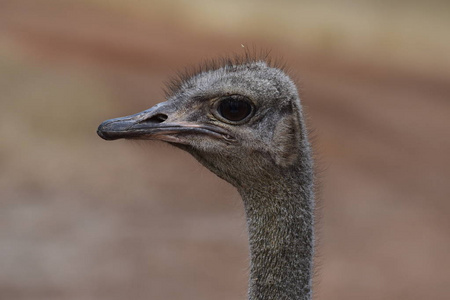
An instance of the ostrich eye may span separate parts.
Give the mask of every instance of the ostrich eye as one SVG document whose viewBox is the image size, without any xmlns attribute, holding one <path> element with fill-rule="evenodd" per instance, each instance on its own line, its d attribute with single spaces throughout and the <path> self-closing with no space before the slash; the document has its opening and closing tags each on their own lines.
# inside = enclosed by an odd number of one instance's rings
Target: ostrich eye
<svg viewBox="0 0 450 300">
<path fill-rule="evenodd" d="M 252 105 L 245 98 L 237 96 L 231 96 L 225 98 L 220 101 L 217 110 L 220 116 L 224 118 L 229 121 L 236 122 L 242 121 L 251 114 L 252 110 Z"/>
</svg>

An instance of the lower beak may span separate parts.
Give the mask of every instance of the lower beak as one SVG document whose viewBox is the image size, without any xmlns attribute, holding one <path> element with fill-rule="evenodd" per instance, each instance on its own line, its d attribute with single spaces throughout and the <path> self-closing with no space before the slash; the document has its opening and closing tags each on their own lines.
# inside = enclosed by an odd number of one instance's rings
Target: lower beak
<svg viewBox="0 0 450 300">
<path fill-rule="evenodd" d="M 234 140 L 228 133 L 228 132 L 220 127 L 212 125 L 202 125 L 190 122 L 174 121 L 170 121 L 167 113 L 164 113 L 164 103 L 161 103 L 149 109 L 133 115 L 112 119 L 105 121 L 98 126 L 97 134 L 102 138 L 106 140 L 114 140 L 123 138 L 128 139 L 153 139 L 182 144 L 188 144 L 188 139 L 185 137 L 190 134 L 203 135 L 207 135 L 216 138 L 223 139 L 228 142 L 233 142 Z"/>
</svg>

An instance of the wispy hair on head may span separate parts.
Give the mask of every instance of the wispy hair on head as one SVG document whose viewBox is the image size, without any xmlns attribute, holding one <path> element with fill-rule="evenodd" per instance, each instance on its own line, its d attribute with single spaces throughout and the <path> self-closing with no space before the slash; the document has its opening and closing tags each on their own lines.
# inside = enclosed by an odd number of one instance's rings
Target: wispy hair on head
<svg viewBox="0 0 450 300">
<path fill-rule="evenodd" d="M 191 78 L 201 73 L 203 73 L 218 70 L 223 68 L 231 71 L 238 66 L 243 66 L 248 65 L 250 68 L 252 64 L 259 62 L 264 62 L 267 66 L 280 69 L 287 73 L 288 73 L 288 69 L 285 63 L 281 57 L 273 57 L 270 50 L 266 49 L 257 49 L 254 47 L 250 48 L 244 48 L 242 53 L 233 53 L 215 58 L 206 59 L 201 62 L 187 67 L 177 72 L 165 82 L 164 92 L 167 99 L 178 92 L 184 83 L 188 81 Z"/>
</svg>

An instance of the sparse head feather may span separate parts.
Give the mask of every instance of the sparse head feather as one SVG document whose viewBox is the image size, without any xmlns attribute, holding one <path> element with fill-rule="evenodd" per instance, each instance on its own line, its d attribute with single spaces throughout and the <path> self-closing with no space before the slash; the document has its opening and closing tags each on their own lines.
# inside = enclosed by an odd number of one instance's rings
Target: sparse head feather
<svg viewBox="0 0 450 300">
<path fill-rule="evenodd" d="M 234 184 L 254 175 L 270 171 L 275 167 L 280 169 L 299 166 L 302 158 L 309 155 L 309 145 L 307 140 L 300 101 L 296 85 L 283 70 L 284 66 L 266 56 L 247 55 L 208 61 L 197 68 L 188 70 L 181 74 L 168 85 L 167 99 L 176 105 L 178 113 L 185 115 L 184 120 L 201 124 L 211 124 L 227 130 L 237 143 L 225 145 L 222 141 L 201 136 L 194 136 L 189 140 L 190 146 L 180 146 L 189 152 L 208 168 L 221 177 Z M 239 95 L 248 100 L 254 108 L 253 115 L 245 123 L 231 124 L 215 118 L 213 103 L 233 95 Z M 243 177 L 238 180 L 236 176 Z"/>
<path fill-rule="evenodd" d="M 246 49 L 243 54 L 237 54 L 219 57 L 220 58 L 209 59 L 205 60 L 199 64 L 189 66 L 178 72 L 166 82 L 164 91 L 167 99 L 169 98 L 178 92 L 187 82 L 198 74 L 205 73 L 221 69 L 225 69 L 229 71 L 235 70 L 239 66 L 241 67 L 246 66 L 250 67 L 254 64 L 264 62 L 267 67 L 276 68 L 286 73 L 288 73 L 287 67 L 281 58 L 274 58 L 270 56 L 270 50 L 265 50 L 257 51 L 256 49 L 250 50 Z"/>
</svg>

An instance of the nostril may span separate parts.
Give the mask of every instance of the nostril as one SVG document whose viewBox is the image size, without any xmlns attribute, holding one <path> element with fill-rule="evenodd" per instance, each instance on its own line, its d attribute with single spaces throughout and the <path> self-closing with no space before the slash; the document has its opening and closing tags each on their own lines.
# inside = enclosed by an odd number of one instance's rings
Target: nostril
<svg viewBox="0 0 450 300">
<path fill-rule="evenodd" d="M 142 121 L 141 123 L 161 123 L 167 120 L 168 116 L 164 114 L 157 114 L 149 118 Z"/>
</svg>

